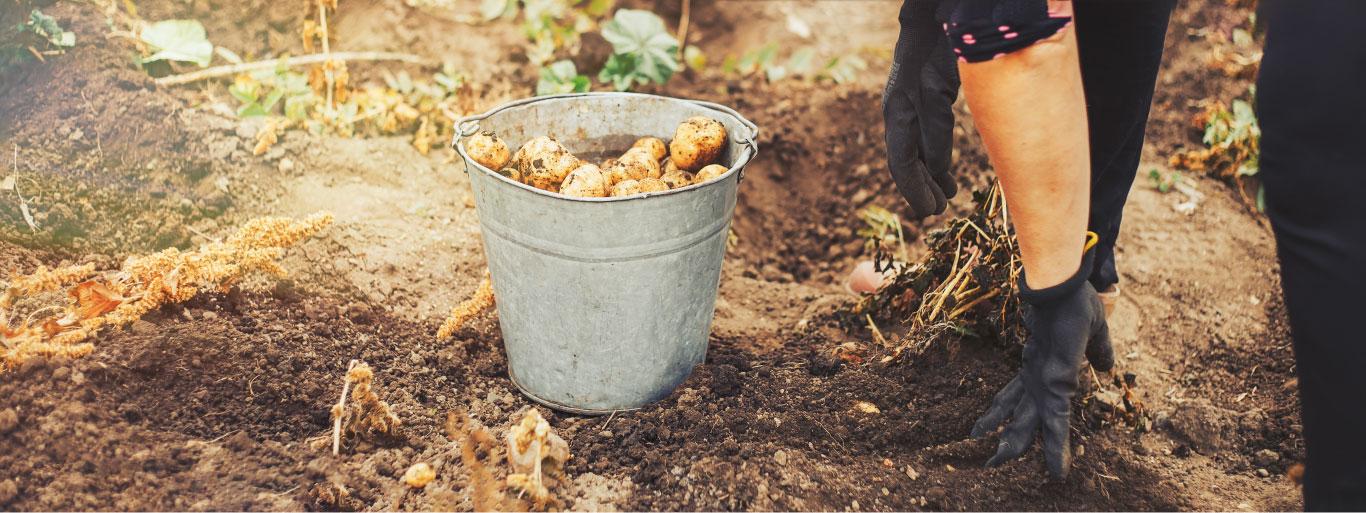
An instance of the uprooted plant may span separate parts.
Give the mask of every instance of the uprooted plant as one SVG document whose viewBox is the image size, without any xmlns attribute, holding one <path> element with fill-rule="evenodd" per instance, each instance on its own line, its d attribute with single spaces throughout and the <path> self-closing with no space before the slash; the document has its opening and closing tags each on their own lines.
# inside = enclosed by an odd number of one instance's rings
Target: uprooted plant
<svg viewBox="0 0 1366 513">
<path fill-rule="evenodd" d="M 492 433 L 484 426 L 466 414 L 449 413 L 446 428 L 448 439 L 461 442 L 461 461 L 468 474 L 469 492 L 474 511 L 511 511 L 506 506 L 505 484 L 495 478 L 491 466 L 499 457 L 500 446 Z"/>
<path fill-rule="evenodd" d="M 332 451 L 334 455 L 339 454 L 343 435 L 355 438 L 371 439 L 377 436 L 395 435 L 402 422 L 387 402 L 381 400 L 374 390 L 372 385 L 374 374 L 372 369 L 364 361 L 352 360 L 345 375 L 342 393 L 338 401 L 331 409 L 331 416 L 334 422 L 332 437 Z"/>
<path fill-rule="evenodd" d="M 127 258 L 119 269 L 99 271 L 92 264 L 68 266 L 52 269 L 41 267 L 31 274 L 12 276 L 0 299 L 0 343 L 4 344 L 0 358 L 0 371 L 11 368 L 31 357 L 82 357 L 92 352 L 95 345 L 86 341 L 104 327 L 128 325 L 160 306 L 188 301 L 201 291 L 228 289 L 247 275 L 260 272 L 283 278 L 287 273 L 277 262 L 287 248 L 317 233 L 333 221 L 331 213 L 319 213 L 300 221 L 271 217 L 252 219 L 226 240 L 207 243 L 192 251 L 170 248 L 151 255 Z M 65 305 L 50 305 L 52 293 L 68 286 Z"/>
<path fill-rule="evenodd" d="M 549 424 L 535 408 L 528 410 L 519 423 L 513 426 L 506 435 L 507 455 L 511 472 L 506 479 L 507 487 L 519 491 L 519 497 L 529 497 L 538 510 L 552 505 L 555 500 L 550 488 L 563 485 L 565 463 L 571 456 L 566 442 L 551 429 Z"/>
<path fill-rule="evenodd" d="M 1017 282 L 1021 268 L 1016 253 L 1015 237 L 1009 226 L 1004 201 L 998 185 L 992 184 L 986 192 L 973 192 L 976 208 L 969 216 L 952 220 L 947 227 L 930 234 L 928 241 L 929 250 L 919 263 L 909 264 L 886 252 L 878 252 L 875 263 L 878 271 L 892 271 L 892 276 L 874 293 L 864 297 L 851 309 L 847 324 L 868 325 L 879 335 L 873 320 L 885 322 L 895 320 L 909 324 L 909 335 L 892 344 L 897 355 L 909 350 L 913 355 L 924 351 L 942 334 L 949 330 L 981 336 L 994 336 L 1003 341 L 1022 341 L 1023 330 Z"/>
<path fill-rule="evenodd" d="M 446 428 L 448 439 L 461 442 L 461 460 L 468 474 L 470 500 L 475 511 L 514 511 L 537 510 L 542 511 L 562 506 L 554 491 L 568 484 L 564 465 L 571 456 L 566 442 L 554 432 L 547 421 L 534 408 L 528 410 L 517 424 L 511 426 L 505 436 L 505 443 L 500 445 L 490 430 L 466 414 L 451 413 L 447 418 Z M 508 465 L 507 469 L 500 469 L 495 465 L 505 451 Z M 503 479 L 497 478 L 506 471 Z"/>
</svg>

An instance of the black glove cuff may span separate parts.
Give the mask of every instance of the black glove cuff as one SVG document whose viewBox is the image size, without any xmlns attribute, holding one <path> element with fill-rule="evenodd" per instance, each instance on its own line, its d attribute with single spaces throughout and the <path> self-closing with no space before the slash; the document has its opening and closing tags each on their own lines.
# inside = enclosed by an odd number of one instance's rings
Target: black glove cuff
<svg viewBox="0 0 1366 513">
<path fill-rule="evenodd" d="M 1027 285 L 1024 272 L 1020 273 L 1019 284 L 1021 298 L 1027 303 L 1034 305 L 1046 304 L 1071 295 L 1079 288 L 1086 284 L 1094 266 L 1095 254 L 1095 247 L 1090 247 L 1085 250 L 1078 270 L 1069 278 L 1060 284 L 1040 289 L 1032 289 Z"/>
</svg>

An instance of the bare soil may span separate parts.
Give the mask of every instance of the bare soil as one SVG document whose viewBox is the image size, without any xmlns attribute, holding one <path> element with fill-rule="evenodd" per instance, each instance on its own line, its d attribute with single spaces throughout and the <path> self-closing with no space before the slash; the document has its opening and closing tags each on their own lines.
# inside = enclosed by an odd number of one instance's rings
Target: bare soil
<svg viewBox="0 0 1366 513">
<path fill-rule="evenodd" d="M 255 283 L 157 311 L 130 327 L 101 334 L 95 354 L 80 360 L 31 361 L 0 377 L 0 508 L 11 510 L 380 510 L 471 510 L 469 476 L 443 426 L 449 412 L 466 412 L 499 432 L 532 404 L 509 383 L 496 319 L 481 319 L 444 342 L 432 337 L 445 310 L 473 291 L 485 268 L 478 225 L 462 165 L 439 151 L 423 157 L 402 137 L 350 139 L 291 131 L 265 156 L 250 155 L 256 124 L 226 115 L 216 104 L 232 104 L 221 83 L 160 89 L 131 64 L 132 48 L 107 33 L 103 14 L 89 4 L 61 2 L 43 8 L 81 36 L 71 53 L 0 76 L 0 145 L 38 224 L 31 230 L 13 193 L 0 194 L 0 271 L 27 272 L 42 264 L 87 261 L 113 266 L 125 257 L 169 246 L 190 247 L 255 216 L 332 210 L 338 224 L 291 252 L 289 280 Z M 895 38 L 897 2 L 697 2 L 693 37 L 713 59 L 769 41 L 814 46 L 824 55 L 864 51 L 871 64 L 854 82 L 835 85 L 687 73 L 654 92 L 718 101 L 733 106 L 762 126 L 761 155 L 746 171 L 733 226 L 739 242 L 727 256 L 708 359 L 670 398 L 639 411 L 587 418 L 541 410 L 570 444 L 569 483 L 558 493 L 568 509 L 923 510 L 1297 510 L 1303 504 L 1284 472 L 1303 457 L 1293 366 L 1270 232 L 1229 185 L 1193 176 L 1205 199 L 1188 215 L 1174 207 L 1185 198 L 1155 191 L 1141 176 L 1131 196 L 1119 249 L 1124 295 L 1111 323 L 1122 371 L 1134 374 L 1151 429 L 1111 422 L 1089 398 L 1079 401 L 1073 439 L 1081 448 L 1070 480 L 1047 484 L 1037 448 L 998 469 L 983 469 L 995 442 L 965 440 L 972 421 L 1016 369 L 1017 349 L 973 338 L 949 338 L 918 358 L 879 364 L 887 353 L 864 328 L 844 329 L 837 311 L 857 299 L 843 288 L 843 277 L 863 255 L 856 212 L 869 204 L 907 213 L 885 169 L 879 100 L 888 51 Z M 404 50 L 438 62 L 447 58 L 481 78 L 480 109 L 531 93 L 536 73 L 519 55 L 522 35 L 513 24 L 467 25 L 459 9 L 344 0 L 337 18 L 341 50 Z M 1167 155 L 1200 142 L 1189 123 L 1194 98 L 1226 98 L 1246 90 L 1248 79 L 1209 72 L 1199 29 L 1229 23 L 1235 9 L 1185 2 L 1173 20 L 1143 167 L 1165 169 Z M 193 17 L 206 23 L 211 39 L 248 57 L 299 51 L 294 3 L 144 0 L 137 6 L 147 18 Z M 376 369 L 376 388 L 405 423 L 392 440 L 347 443 L 338 457 L 313 441 L 326 432 L 348 360 L 360 358 Z M 985 183 L 988 163 L 965 112 L 958 141 L 964 188 Z M 437 468 L 437 481 L 415 492 L 398 481 L 419 460 Z M 338 485 L 349 491 L 345 501 L 319 501 L 315 491 Z M 905 225 L 913 241 L 943 219 Z M 356 80 L 378 80 L 378 66 L 357 66 Z M 808 25 L 809 38 L 790 30 L 792 17 Z M 872 402 L 881 413 L 856 410 L 855 401 Z M 19 14 L 0 6 L 5 24 Z"/>
</svg>

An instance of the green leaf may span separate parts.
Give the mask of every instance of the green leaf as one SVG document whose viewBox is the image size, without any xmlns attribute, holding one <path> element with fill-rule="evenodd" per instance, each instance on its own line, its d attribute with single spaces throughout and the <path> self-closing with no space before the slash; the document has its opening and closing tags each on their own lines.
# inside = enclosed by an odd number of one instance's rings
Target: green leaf
<svg viewBox="0 0 1366 513">
<path fill-rule="evenodd" d="M 777 43 L 771 43 L 758 49 L 745 53 L 735 64 L 734 69 L 742 75 L 748 75 L 763 70 L 767 70 L 776 55 L 778 48 Z"/>
<path fill-rule="evenodd" d="M 241 107 L 237 112 L 238 117 L 242 118 L 264 116 L 269 113 L 257 102 L 251 102 Z"/>
<path fill-rule="evenodd" d="M 204 28 L 198 20 L 165 20 L 143 26 L 138 37 L 155 52 L 140 62 L 145 63 L 163 60 L 172 61 L 193 62 L 202 67 L 207 67 L 212 57 L 213 46 L 207 39 Z"/>
<path fill-rule="evenodd" d="M 252 81 L 250 82 L 236 82 L 228 88 L 230 94 L 239 101 L 245 104 L 256 102 L 259 98 L 260 88 L 257 82 Z"/>
<path fill-rule="evenodd" d="M 788 59 L 784 67 L 792 76 L 808 76 L 812 75 L 815 69 L 815 51 L 809 47 L 796 50 Z"/>
<path fill-rule="evenodd" d="M 867 64 L 863 59 L 856 55 L 851 54 L 831 59 L 827 64 L 825 69 L 823 75 L 838 84 L 848 83 L 854 80 L 859 72 L 867 68 Z"/>
<path fill-rule="evenodd" d="M 268 111 L 273 111 L 275 106 L 284 95 L 286 91 L 277 88 L 270 92 L 261 103 L 264 110 Z"/>
<path fill-rule="evenodd" d="M 701 72 L 706 68 L 707 60 L 706 55 L 697 47 L 693 45 L 687 45 L 684 50 L 684 62 L 688 67 L 697 72 Z"/>
<path fill-rule="evenodd" d="M 583 7 L 583 11 L 588 15 L 594 17 L 600 17 L 606 15 L 614 5 L 615 0 L 588 0 L 587 5 Z"/>
<path fill-rule="evenodd" d="M 605 64 L 598 76 L 598 80 L 612 85 L 615 90 L 622 91 L 630 89 L 636 81 L 635 64 L 633 56 L 625 54 L 611 56 Z"/>
<path fill-rule="evenodd" d="M 676 59 L 680 43 L 667 30 L 662 19 L 657 15 L 649 11 L 628 9 L 620 9 L 615 14 L 612 20 L 603 26 L 602 35 L 614 47 L 614 55 L 630 55 L 632 59 L 631 73 L 660 84 L 667 82 L 680 66 Z"/>
<path fill-rule="evenodd" d="M 64 49 L 73 47 L 75 43 L 75 34 L 65 30 L 57 23 L 56 19 L 43 13 L 37 9 L 30 11 L 29 22 L 17 26 L 18 30 L 31 32 L 43 38 L 55 47 Z"/>
<path fill-rule="evenodd" d="M 214 52 L 227 61 L 232 64 L 242 64 L 244 61 L 239 55 L 225 47 L 215 47 Z"/>
<path fill-rule="evenodd" d="M 560 60 L 540 69 L 540 77 L 535 91 L 538 96 L 543 95 L 588 91 L 591 84 L 588 77 L 578 74 L 574 62 L 567 60 Z"/>
<path fill-rule="evenodd" d="M 296 121 L 302 121 L 307 119 L 307 109 L 315 102 L 315 98 L 311 92 L 307 94 L 288 96 L 285 99 L 284 111 L 287 118 Z"/>
</svg>

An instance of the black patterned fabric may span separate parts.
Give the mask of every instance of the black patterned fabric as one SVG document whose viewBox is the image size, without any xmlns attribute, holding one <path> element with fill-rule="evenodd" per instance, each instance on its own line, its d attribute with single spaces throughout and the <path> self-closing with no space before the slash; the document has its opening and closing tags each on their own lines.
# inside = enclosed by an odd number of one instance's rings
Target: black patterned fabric
<svg viewBox="0 0 1366 513">
<path fill-rule="evenodd" d="M 1049 2 L 1045 0 L 959 0 L 951 10 L 943 28 L 948 36 L 960 62 L 979 62 L 991 60 L 1022 49 L 1059 34 L 1072 24 L 1071 2 Z"/>
</svg>

